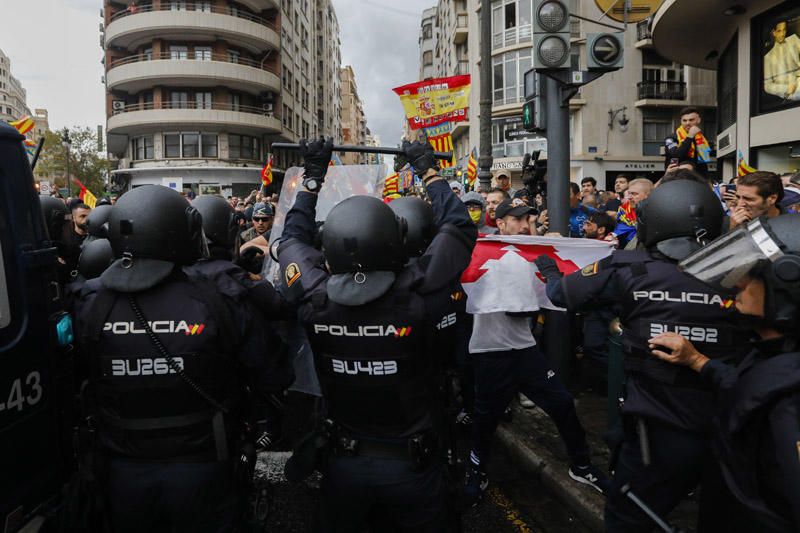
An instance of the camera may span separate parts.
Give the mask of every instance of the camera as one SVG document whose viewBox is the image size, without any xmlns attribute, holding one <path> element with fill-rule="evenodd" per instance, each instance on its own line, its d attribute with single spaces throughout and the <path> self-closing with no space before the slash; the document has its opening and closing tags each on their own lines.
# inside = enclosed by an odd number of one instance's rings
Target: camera
<svg viewBox="0 0 800 533">
<path fill-rule="evenodd" d="M 546 195 L 547 184 L 545 180 L 545 176 L 547 171 L 547 160 L 540 160 L 540 151 L 536 150 L 529 154 L 524 155 L 522 163 L 522 180 L 525 188 L 532 200 L 538 194 Z"/>
</svg>

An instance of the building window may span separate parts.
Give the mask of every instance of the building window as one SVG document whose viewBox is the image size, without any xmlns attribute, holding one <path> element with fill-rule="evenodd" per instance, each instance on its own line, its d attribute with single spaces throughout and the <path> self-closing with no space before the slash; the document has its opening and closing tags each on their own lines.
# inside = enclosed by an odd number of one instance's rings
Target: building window
<svg viewBox="0 0 800 533">
<path fill-rule="evenodd" d="M 718 109 L 718 119 L 720 132 L 725 130 L 736 122 L 737 104 L 738 76 L 738 32 L 720 57 L 718 71 L 717 95 Z"/>
<path fill-rule="evenodd" d="M 171 0 L 170 3 L 170 10 L 175 11 L 185 11 L 187 8 L 187 2 L 184 0 Z"/>
<path fill-rule="evenodd" d="M 233 93 L 229 95 L 229 99 L 231 108 L 231 111 L 239 111 L 241 98 L 239 94 L 237 94 Z"/>
<path fill-rule="evenodd" d="M 165 158 L 179 158 L 181 153 L 180 148 L 180 134 L 174 133 L 164 134 L 164 154 Z"/>
<path fill-rule="evenodd" d="M 188 48 L 185 46 L 177 46 L 173 45 L 169 47 L 170 55 L 170 60 L 184 60 L 188 58 Z"/>
<path fill-rule="evenodd" d="M 201 148 L 203 157 L 214 158 L 218 158 L 218 138 L 216 134 L 201 134 Z"/>
<path fill-rule="evenodd" d="M 228 59 L 230 63 L 234 63 L 238 64 L 240 59 L 240 52 L 239 52 L 235 50 L 230 50 L 229 48 L 228 53 Z"/>
<path fill-rule="evenodd" d="M 211 0 L 195 0 L 195 10 L 198 11 L 210 13 L 212 9 L 211 8 Z"/>
<path fill-rule="evenodd" d="M 432 39 L 432 26 L 431 24 L 427 24 L 423 26 L 422 36 L 423 40 Z"/>
<path fill-rule="evenodd" d="M 209 91 L 206 92 L 199 92 L 195 93 L 195 100 L 197 109 L 212 109 L 212 93 Z"/>
<path fill-rule="evenodd" d="M 673 119 L 669 110 L 646 110 L 643 114 L 643 155 L 650 156 L 656 156 L 661 155 L 661 148 L 664 144 L 665 138 L 674 134 Z"/>
<path fill-rule="evenodd" d="M 194 46 L 194 56 L 195 60 L 208 61 L 212 60 L 212 48 L 204 46 Z"/>
<path fill-rule="evenodd" d="M 184 91 L 171 91 L 170 96 L 170 107 L 174 109 L 185 109 L 189 108 L 188 102 L 189 100 L 189 93 Z"/>
<path fill-rule="evenodd" d="M 492 14 L 492 48 L 499 48 L 516 44 L 522 42 L 530 42 L 532 37 L 532 0 L 500 0 L 492 3 L 493 7 Z"/>
<path fill-rule="evenodd" d="M 532 67 L 531 49 L 509 52 L 493 58 L 493 105 L 497 106 L 501 105 L 521 103 L 524 99 L 524 73 Z"/>
<path fill-rule="evenodd" d="M 132 158 L 135 160 L 146 160 L 154 158 L 154 137 L 151 135 L 138 137 L 132 139 Z"/>
<path fill-rule="evenodd" d="M 427 51 L 423 53 L 423 66 L 431 66 L 433 63 L 433 52 L 431 51 Z"/>
<path fill-rule="evenodd" d="M 199 157 L 199 149 L 200 135 L 197 133 L 181 133 L 182 149 L 182 157 L 187 158 L 195 158 Z"/>
<path fill-rule="evenodd" d="M 152 48 L 147 48 L 142 51 L 143 58 L 144 60 L 148 61 L 152 60 Z"/>
<path fill-rule="evenodd" d="M 229 155 L 231 159 L 246 159 L 255 160 L 259 159 L 259 140 L 255 137 L 244 135 L 229 134 Z"/>
</svg>

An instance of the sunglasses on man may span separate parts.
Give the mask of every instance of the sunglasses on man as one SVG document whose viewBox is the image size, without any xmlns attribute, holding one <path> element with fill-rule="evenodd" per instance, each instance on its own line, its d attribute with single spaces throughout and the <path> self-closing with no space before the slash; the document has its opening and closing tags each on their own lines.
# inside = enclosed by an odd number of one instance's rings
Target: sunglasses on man
<svg viewBox="0 0 800 533">
<path fill-rule="evenodd" d="M 255 222 L 268 222 L 273 217 L 254 217 L 251 219 Z"/>
</svg>

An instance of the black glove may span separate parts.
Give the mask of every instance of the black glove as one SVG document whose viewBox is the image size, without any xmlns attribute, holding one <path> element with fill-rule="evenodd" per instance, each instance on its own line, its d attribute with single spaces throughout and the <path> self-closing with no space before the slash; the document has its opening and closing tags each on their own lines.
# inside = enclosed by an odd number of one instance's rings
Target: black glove
<svg viewBox="0 0 800 533">
<path fill-rule="evenodd" d="M 263 252 L 258 247 L 250 247 L 241 252 L 239 258 L 234 262 L 240 267 L 248 272 L 255 274 L 259 274 L 263 268 L 264 256 Z"/>
<path fill-rule="evenodd" d="M 438 171 L 439 167 L 435 158 L 433 147 L 428 143 L 424 143 L 417 141 L 410 143 L 405 140 L 402 146 L 405 157 L 412 166 L 416 175 L 422 177 L 426 172 L 432 168 Z"/>
<path fill-rule="evenodd" d="M 559 279 L 564 276 L 560 270 L 559 270 L 555 260 L 549 256 L 545 255 L 542 255 L 533 260 L 542 275 L 547 279 Z"/>
<path fill-rule="evenodd" d="M 324 178 L 331 159 L 333 143 L 333 138 L 325 139 L 321 137 L 317 140 L 308 141 L 302 138 L 299 143 L 300 147 L 300 152 L 304 160 L 305 178 L 315 178 L 320 182 L 324 181 Z"/>
</svg>

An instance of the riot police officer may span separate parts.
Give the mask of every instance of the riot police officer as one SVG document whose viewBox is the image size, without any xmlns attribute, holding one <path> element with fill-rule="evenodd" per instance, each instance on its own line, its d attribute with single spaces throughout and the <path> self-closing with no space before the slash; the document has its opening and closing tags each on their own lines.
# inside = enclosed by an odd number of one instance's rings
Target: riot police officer
<svg viewBox="0 0 800 533">
<path fill-rule="evenodd" d="M 102 492 L 111 529 L 117 532 L 154 530 L 161 527 L 174 531 L 228 531 L 236 525 L 243 509 L 236 468 L 241 414 L 245 404 L 244 388 L 263 398 L 284 386 L 268 369 L 269 348 L 257 316 L 247 303 L 244 289 L 187 277 L 180 267 L 194 263 L 205 253 L 201 217 L 176 191 L 160 186 L 144 186 L 128 192 L 116 203 L 109 220 L 109 237 L 116 260 L 99 278 L 86 282 L 75 307 L 78 344 L 87 381 L 82 394 L 94 438 L 95 476 L 103 481 Z"/>
<path fill-rule="evenodd" d="M 89 214 L 86 222 L 88 235 L 84 241 L 83 246 L 97 239 L 102 239 L 107 237 L 108 221 L 111 212 L 114 207 L 109 204 L 103 204 L 95 207 Z"/>
<path fill-rule="evenodd" d="M 722 291 L 736 288 L 736 307 L 759 337 L 752 343 L 752 350 L 737 368 L 726 364 L 705 351 L 701 353 L 687 337 L 673 331 L 661 333 L 648 340 L 653 354 L 665 361 L 687 365 L 716 389 L 718 402 L 718 433 L 715 442 L 726 482 L 736 498 L 747 510 L 749 518 L 740 529 L 747 531 L 800 531 L 800 415 L 800 215 L 784 215 L 771 219 L 764 217 L 739 227 L 683 260 L 681 266 L 685 273 Z"/>
<path fill-rule="evenodd" d="M 418 260 L 408 265 L 404 247 L 407 222 L 397 217 L 388 206 L 374 197 L 356 196 L 344 200 L 330 211 L 322 231 L 323 253 L 314 249 L 316 195 L 323 183 L 331 155 L 332 141 L 301 142 L 305 168 L 304 187 L 287 216 L 278 255 L 289 298 L 299 303 L 298 316 L 307 329 L 330 421 L 331 449 L 323 472 L 321 530 L 357 532 L 372 510 L 391 521 L 380 528 L 438 532 L 444 529 L 443 465 L 436 451 L 435 412 L 441 354 L 432 348 L 441 328 L 453 327 L 438 313 L 454 282 L 468 264 L 477 234 L 465 208 L 438 173 L 432 147 L 423 143 L 404 144 L 406 156 L 425 183 L 439 232 Z"/>
<path fill-rule="evenodd" d="M 720 525 L 718 503 L 707 500 L 721 492 L 714 487 L 722 485 L 710 454 L 709 429 L 713 407 L 713 396 L 709 387 L 688 370 L 662 363 L 649 354 L 648 341 L 654 334 L 666 331 L 685 331 L 714 358 L 737 359 L 746 336 L 737 325 L 731 295 L 714 290 L 678 270 L 676 263 L 720 234 L 723 215 L 719 200 L 707 186 L 690 181 L 674 181 L 658 187 L 640 208 L 637 231 L 646 250 L 612 252 L 611 256 L 563 278 L 552 260 L 538 258 L 535 263 L 547 280 L 547 292 L 552 301 L 573 311 L 616 306 L 623 326 L 624 365 L 627 375 L 627 394 L 622 410 L 625 434 L 617 455 L 615 474 L 606 505 L 605 520 L 608 531 L 651 531 L 652 524 L 647 516 L 629 502 L 620 489 L 628 483 L 637 496 L 661 515 L 668 513 L 700 482 L 702 486 L 699 523 L 703 526 L 712 518 Z"/>
</svg>

